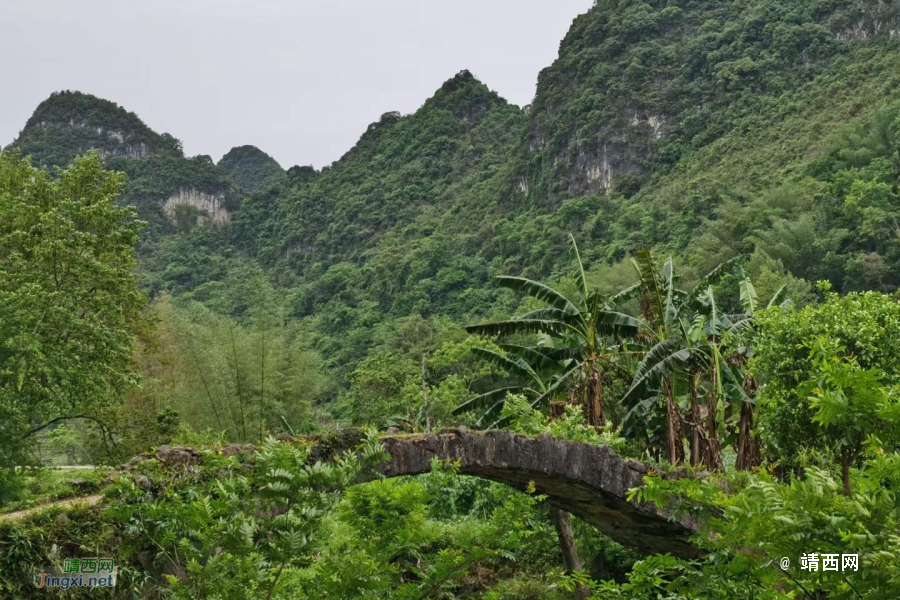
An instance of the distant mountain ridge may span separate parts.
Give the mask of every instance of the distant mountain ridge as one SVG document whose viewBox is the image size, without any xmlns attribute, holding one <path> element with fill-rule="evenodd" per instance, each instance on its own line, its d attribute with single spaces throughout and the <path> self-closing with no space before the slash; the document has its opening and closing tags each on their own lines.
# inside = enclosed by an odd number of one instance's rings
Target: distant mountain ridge
<svg viewBox="0 0 900 600">
<path fill-rule="evenodd" d="M 156 153 L 181 153 L 180 145 L 171 135 L 154 133 L 135 113 L 130 112 L 113 102 L 80 92 L 64 91 L 54 93 L 47 99 L 39 104 L 12 145 L 20 149 L 23 154 L 32 156 L 34 164 L 41 166 L 66 166 L 75 156 L 96 149 L 104 157 L 121 156 L 131 158 L 143 158 Z"/>
<path fill-rule="evenodd" d="M 135 114 L 110 101 L 80 92 L 65 91 L 55 93 L 39 105 L 11 147 L 32 158 L 33 163 L 42 167 L 65 166 L 76 156 L 89 151 L 96 151 L 104 158 L 108 168 L 125 172 L 128 176 L 123 202 L 134 205 L 142 219 L 147 220 L 150 226 L 144 237 L 151 240 L 204 221 L 226 222 L 239 201 L 239 190 L 208 156 L 184 157 L 180 140 L 167 133 L 157 134 Z"/>
<path fill-rule="evenodd" d="M 222 170 L 232 179 L 242 192 L 252 193 L 283 178 L 286 173 L 276 160 L 255 146 L 245 145 L 233 148 L 221 158 L 217 165 Z"/>
</svg>

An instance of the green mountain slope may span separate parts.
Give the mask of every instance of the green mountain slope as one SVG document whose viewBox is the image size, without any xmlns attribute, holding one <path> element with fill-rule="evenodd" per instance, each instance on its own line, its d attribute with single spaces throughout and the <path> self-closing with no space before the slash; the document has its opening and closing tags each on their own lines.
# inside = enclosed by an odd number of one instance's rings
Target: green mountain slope
<svg viewBox="0 0 900 600">
<path fill-rule="evenodd" d="M 65 91 L 55 93 L 39 105 L 14 143 L 24 154 L 32 157 L 33 165 L 47 167 L 68 165 L 74 157 L 90 150 L 98 150 L 103 157 L 145 158 L 152 154 L 180 154 L 179 142 L 167 134 L 158 134 L 145 125 L 135 113 L 129 112 L 112 102 L 79 92 Z"/>
<path fill-rule="evenodd" d="M 599 197 L 597 212 L 587 216 L 579 234 L 588 260 L 614 263 L 642 247 L 661 247 L 678 254 L 701 271 L 737 253 L 767 252 L 799 277 L 829 279 L 841 289 L 877 288 L 894 290 L 900 282 L 896 277 L 858 276 L 860 262 L 879 262 L 885 241 L 875 242 L 861 233 L 861 220 L 823 207 L 843 205 L 847 194 L 831 180 L 839 171 L 866 167 L 863 156 L 849 162 L 838 157 L 865 143 L 873 126 L 890 135 L 900 63 L 900 6 L 881 2 L 766 0 L 749 4 L 724 0 L 701 2 L 643 2 L 607 0 L 578 18 L 562 44 L 558 60 L 541 74 L 520 164 L 520 187 L 551 211 L 578 197 Z M 897 150 L 888 139 L 880 148 L 866 150 L 866 157 L 892 160 Z M 884 206 L 888 218 L 896 206 L 891 198 Z M 841 177 L 853 179 L 870 175 L 848 172 Z M 885 174 L 885 182 L 896 187 L 895 175 Z M 886 273 L 893 259 L 884 259 Z"/>
<path fill-rule="evenodd" d="M 216 165 L 229 176 L 243 193 L 252 193 L 284 177 L 285 172 L 275 159 L 251 144 L 232 148 Z"/>
<path fill-rule="evenodd" d="M 521 110 L 501 99 L 466 71 L 445 83 L 418 111 L 408 117 L 389 112 L 365 132 L 356 146 L 338 161 L 317 174 L 293 169 L 289 180 L 247 199 L 232 223 L 233 240 L 240 249 L 258 258 L 285 285 L 294 289 L 290 310 L 296 316 L 319 315 L 330 333 L 413 312 L 456 316 L 489 309 L 492 291 L 484 291 L 501 251 L 490 243 L 493 227 L 509 213 L 521 210 L 504 202 L 510 160 L 519 141 L 525 118 Z"/>
<path fill-rule="evenodd" d="M 568 266 L 567 234 L 574 234 L 595 280 L 608 290 L 629 278 L 623 262 L 638 248 L 651 247 L 676 254 L 688 277 L 737 254 L 745 254 L 757 282 L 793 278 L 792 289 L 802 296 L 816 279 L 828 279 L 839 289 L 895 290 L 900 283 L 900 252 L 894 224 L 900 217 L 900 121 L 894 97 L 900 78 L 900 8 L 877 0 L 760 0 L 749 5 L 733 0 L 602 0 L 576 20 L 561 45 L 558 59 L 540 74 L 534 104 L 523 109 L 508 104 L 467 71 L 449 80 L 412 115 L 384 114 L 342 158 L 327 168 L 292 167 L 284 177 L 278 164 L 254 147 L 235 148 L 216 167 L 208 157 L 184 158 L 174 137 L 154 134 L 133 115 L 111 104 L 80 94 L 59 94 L 42 104 L 15 144 L 46 165 L 94 147 L 105 155 L 109 166 L 129 173 L 128 198 L 152 224 L 152 244 L 143 261 L 150 289 L 186 294 L 238 314 L 249 308 L 247 298 L 225 298 L 248 271 L 266 276 L 281 291 L 287 315 L 304 321 L 317 345 L 335 365 L 346 367 L 365 355 L 379 325 L 407 315 L 444 316 L 460 323 L 514 309 L 512 296 L 493 287 L 491 278 L 502 273 L 551 278 Z M 205 220 L 216 227 L 194 227 Z"/>
<path fill-rule="evenodd" d="M 859 46 L 881 44 L 895 36 L 900 26 L 898 10 L 881 1 L 842 2 L 833 0 L 763 0 L 749 4 L 733 0 L 679 1 L 599 0 L 592 10 L 576 19 L 562 43 L 558 60 L 540 74 L 528 135 L 526 180 L 532 193 L 548 195 L 587 191 L 634 190 L 641 183 L 664 174 L 696 151 L 737 130 L 748 130 L 764 124 L 754 117 L 767 114 L 796 91 L 820 77 L 845 70 L 847 61 L 856 62 Z"/>
</svg>

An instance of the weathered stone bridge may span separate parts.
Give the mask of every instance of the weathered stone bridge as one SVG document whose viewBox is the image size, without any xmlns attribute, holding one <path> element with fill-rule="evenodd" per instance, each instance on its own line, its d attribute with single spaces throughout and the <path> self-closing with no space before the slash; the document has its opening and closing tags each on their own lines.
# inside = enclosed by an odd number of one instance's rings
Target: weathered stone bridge
<svg viewBox="0 0 900 600">
<path fill-rule="evenodd" d="M 389 477 L 417 475 L 430 472 L 432 459 L 459 461 L 460 473 L 507 484 L 524 491 L 532 482 L 537 493 L 545 495 L 550 505 L 575 515 L 621 543 L 644 553 L 668 553 L 680 557 L 695 557 L 700 551 L 688 541 L 696 525 L 686 518 L 674 519 L 651 503 L 627 500 L 628 490 L 640 486 L 649 467 L 638 461 L 620 458 L 611 448 L 541 436 L 523 436 L 507 431 L 471 432 L 453 430 L 434 434 L 389 436 L 381 439 L 392 459 L 380 466 L 381 473 Z M 348 430 L 341 434 L 315 437 L 311 459 L 327 460 L 339 452 L 353 447 L 362 440 L 360 431 Z M 199 459 L 194 449 L 161 447 L 156 456 L 164 463 L 183 463 L 191 458 L 180 453 L 190 452 Z M 254 446 L 238 446 L 238 451 L 250 450 Z"/>
<path fill-rule="evenodd" d="M 648 467 L 639 461 L 622 459 L 609 447 L 562 440 L 547 436 L 529 437 L 506 431 L 491 431 L 474 433 L 459 432 L 385 438 L 383 442 L 392 460 L 381 468 L 386 476 L 414 475 L 430 472 L 432 458 L 458 460 L 460 473 L 507 484 L 524 491 L 532 481 L 537 493 L 547 496 L 548 503 L 574 515 L 625 545 L 647 554 L 667 552 L 680 557 L 695 557 L 700 552 L 688 539 L 696 525 L 686 518 L 674 519 L 651 503 L 627 500 L 628 490 L 641 486 Z"/>
</svg>

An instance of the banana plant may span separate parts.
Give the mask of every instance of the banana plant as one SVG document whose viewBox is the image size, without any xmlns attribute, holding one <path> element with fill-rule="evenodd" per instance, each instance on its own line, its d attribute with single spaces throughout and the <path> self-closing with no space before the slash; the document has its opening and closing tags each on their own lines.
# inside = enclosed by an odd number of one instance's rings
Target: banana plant
<svg viewBox="0 0 900 600">
<path fill-rule="evenodd" d="M 760 441 L 754 430 L 757 382 L 753 377 L 748 374 L 743 377 L 742 383 L 743 397 L 740 403 L 735 447 L 737 455 L 736 466 L 738 470 L 750 469 L 760 464 L 761 458 Z M 740 298 L 743 314 L 732 317 L 735 322 L 732 331 L 752 327 L 754 318 L 759 306 L 759 298 L 750 278 L 740 266 L 738 269 Z M 787 286 L 783 285 L 775 293 L 766 305 L 766 310 L 776 306 L 785 307 L 791 302 L 787 296 Z M 746 364 L 749 352 L 748 348 L 739 346 L 733 350 L 730 361 L 742 369 Z"/>
<path fill-rule="evenodd" d="M 712 285 L 735 265 L 737 258 L 717 266 L 689 293 L 667 292 L 656 297 L 675 298 L 668 309 L 674 318 L 656 319 L 657 341 L 647 352 L 638 367 L 631 387 L 623 398 L 623 403 L 632 407 L 626 419 L 626 432 L 633 430 L 637 422 L 644 420 L 649 409 L 660 395 L 666 396 L 667 402 L 672 407 L 673 389 L 677 383 L 685 382 L 689 390 L 692 433 L 691 446 L 691 464 L 698 465 L 704 463 L 710 468 L 722 470 L 720 434 L 721 424 L 719 416 L 738 406 L 739 415 L 737 442 L 739 468 L 748 468 L 758 463 L 758 443 L 753 434 L 753 411 L 756 382 L 742 373 L 748 350 L 740 347 L 735 349 L 725 346 L 732 333 L 750 326 L 760 302 L 751 280 L 740 265 L 736 265 L 743 314 L 726 315 L 717 304 Z M 782 286 L 768 303 L 768 308 L 785 303 L 786 288 Z M 701 395 L 705 395 L 706 416 L 703 424 L 699 402 Z M 662 270 L 662 281 L 670 281 L 668 260 Z M 678 424 L 669 420 L 668 432 L 677 431 Z M 653 307 L 652 298 L 642 304 Z M 672 452 L 670 434 L 670 459 L 678 454 Z M 656 314 L 663 314 L 660 308 L 656 308 Z"/>
<path fill-rule="evenodd" d="M 483 410 L 482 414 L 475 426 L 493 428 L 503 422 L 499 418 L 508 394 L 524 395 L 533 407 L 538 404 L 568 379 L 567 360 L 563 359 L 563 354 L 552 348 L 530 347 L 508 344 L 499 344 L 505 354 L 481 348 L 473 348 L 472 352 L 481 358 L 497 366 L 516 379 L 519 383 L 503 386 L 474 397 L 454 409 L 453 414 L 457 415 L 474 410 Z"/>
<path fill-rule="evenodd" d="M 611 347 L 616 341 L 637 335 L 642 325 L 639 319 L 612 309 L 602 294 L 588 288 L 583 265 L 574 237 L 570 236 L 570 245 L 575 265 L 574 275 L 578 290 L 576 299 L 571 300 L 560 291 L 542 283 L 520 277 L 501 276 L 497 278 L 499 285 L 525 294 L 543 302 L 546 306 L 509 320 L 470 326 L 465 329 L 471 333 L 503 338 L 516 335 L 542 333 L 552 342 L 552 346 L 505 346 L 506 356 L 498 355 L 491 358 L 512 373 L 518 374 L 525 383 L 520 386 L 501 388 L 473 398 L 455 409 L 454 415 L 476 408 L 486 408 L 488 412 L 481 418 L 499 414 L 508 393 L 525 393 L 532 407 L 547 406 L 550 400 L 567 392 L 584 404 L 589 424 L 600 427 L 604 424 L 603 362 L 616 353 Z M 548 371 L 551 377 L 545 382 L 542 377 Z"/>
<path fill-rule="evenodd" d="M 720 398 L 722 386 L 721 357 L 717 347 L 708 343 L 720 335 L 723 329 L 731 326 L 730 320 L 718 310 L 712 295 L 712 284 L 722 277 L 738 259 L 727 261 L 716 267 L 689 292 L 676 289 L 673 258 L 669 257 L 658 271 L 651 251 L 643 250 L 636 253 L 633 263 L 640 282 L 621 292 L 617 297 L 639 299 L 645 326 L 643 330 L 649 334 L 645 341 L 647 349 L 635 373 L 631 387 L 623 398 L 623 404 L 631 407 L 626 422 L 626 432 L 633 432 L 639 422 L 645 422 L 649 411 L 660 399 L 664 399 L 666 419 L 666 448 L 670 464 L 677 464 L 683 460 L 683 445 L 681 439 L 681 410 L 676 400 L 675 385 L 686 380 L 690 391 L 690 416 L 693 433 L 691 443 L 691 463 L 698 464 L 703 460 L 712 465 L 721 465 L 715 407 L 704 426 L 700 424 L 699 387 L 704 373 L 710 380 L 709 389 L 714 400 Z"/>
</svg>

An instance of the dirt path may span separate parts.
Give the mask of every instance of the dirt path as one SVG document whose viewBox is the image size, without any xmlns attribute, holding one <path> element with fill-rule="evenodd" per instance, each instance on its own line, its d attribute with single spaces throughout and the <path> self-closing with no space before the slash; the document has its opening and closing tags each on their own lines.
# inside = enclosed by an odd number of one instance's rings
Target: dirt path
<svg viewBox="0 0 900 600">
<path fill-rule="evenodd" d="M 90 506 L 97 504 L 103 496 L 99 494 L 64 499 L 39 505 L 31 508 L 8 513 L 0 514 L 0 522 L 8 520 L 16 520 L 24 518 L 48 508 L 55 507 L 69 507 L 84 504 Z"/>
</svg>

